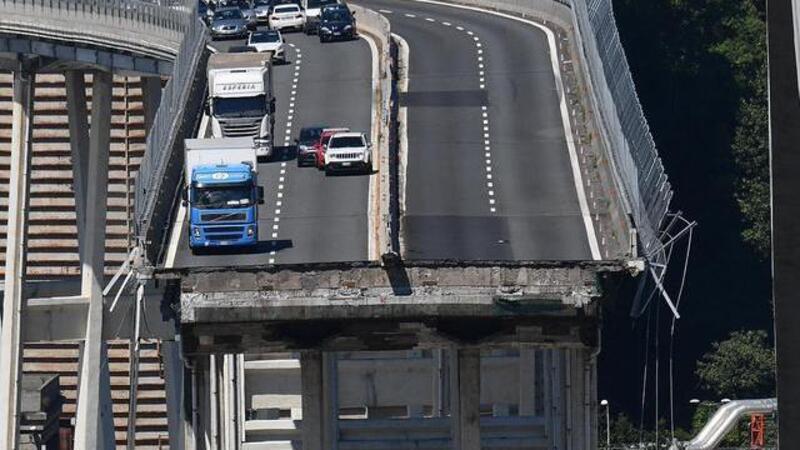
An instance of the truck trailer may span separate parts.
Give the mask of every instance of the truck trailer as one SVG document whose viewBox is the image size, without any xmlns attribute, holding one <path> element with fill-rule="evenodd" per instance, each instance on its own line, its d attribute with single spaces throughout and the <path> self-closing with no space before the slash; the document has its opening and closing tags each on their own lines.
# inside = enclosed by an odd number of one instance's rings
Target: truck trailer
<svg viewBox="0 0 800 450">
<path fill-rule="evenodd" d="M 258 186 L 256 153 L 252 136 L 247 138 L 185 139 L 185 189 L 183 193 L 184 206 L 188 208 L 189 228 L 189 247 L 194 254 L 199 250 L 222 247 L 245 247 L 257 245 L 258 239 L 258 205 L 263 203 L 263 187 Z"/>
<path fill-rule="evenodd" d="M 271 52 L 261 53 L 217 53 L 210 56 L 208 62 L 208 111 L 211 121 L 213 137 L 220 138 L 253 137 L 257 156 L 267 158 L 272 155 L 274 139 L 275 105 L 272 76 Z"/>
</svg>

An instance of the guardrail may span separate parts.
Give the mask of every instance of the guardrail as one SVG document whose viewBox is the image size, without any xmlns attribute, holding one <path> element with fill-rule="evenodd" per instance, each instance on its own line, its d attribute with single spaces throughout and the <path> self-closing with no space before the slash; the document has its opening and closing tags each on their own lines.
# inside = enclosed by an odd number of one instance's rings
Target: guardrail
<svg viewBox="0 0 800 450">
<path fill-rule="evenodd" d="M 587 72 L 591 105 L 601 123 L 601 138 L 610 157 L 616 182 L 623 194 L 625 205 L 637 228 L 639 242 L 645 257 L 663 262 L 665 256 L 660 237 L 660 229 L 668 211 L 673 193 L 641 107 L 615 22 L 611 0 L 444 0 L 452 3 L 470 5 L 553 22 L 574 32 L 581 58 Z"/>
<path fill-rule="evenodd" d="M 185 33 L 193 27 L 194 17 L 187 12 L 194 12 L 192 0 L 183 0 L 187 6 L 176 8 L 135 0 L 1 0 L 0 5 L 0 33 L 35 36 L 46 39 L 76 42 L 121 50 L 137 54 L 169 59 L 175 58 Z"/>
<path fill-rule="evenodd" d="M 137 235 L 147 264 L 152 265 L 158 262 L 164 249 L 181 179 L 183 160 L 183 138 L 191 135 L 197 128 L 201 118 L 206 86 L 205 60 L 208 56 L 208 30 L 198 19 L 193 19 L 185 31 L 182 44 L 175 60 L 173 74 L 162 95 L 161 102 L 147 137 L 146 148 L 136 180 L 134 213 Z M 192 18 L 197 17 L 191 9 Z"/>
</svg>

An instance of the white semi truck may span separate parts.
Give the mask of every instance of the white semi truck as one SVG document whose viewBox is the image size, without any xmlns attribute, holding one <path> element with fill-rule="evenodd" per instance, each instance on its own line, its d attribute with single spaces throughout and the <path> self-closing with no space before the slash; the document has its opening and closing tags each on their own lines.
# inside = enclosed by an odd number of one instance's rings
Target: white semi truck
<svg viewBox="0 0 800 450">
<path fill-rule="evenodd" d="M 185 139 L 185 189 L 183 193 L 184 204 L 187 208 L 189 221 L 189 246 L 192 251 L 222 247 L 252 247 L 258 243 L 258 204 L 263 203 L 263 187 L 258 186 L 257 171 L 257 159 L 252 138 Z"/>
<path fill-rule="evenodd" d="M 208 61 L 208 83 L 209 89 L 208 112 L 211 120 L 213 136 L 217 138 L 224 137 L 253 137 L 257 156 L 266 158 L 272 155 L 274 138 L 275 104 L 272 76 L 271 53 L 222 53 L 212 54 Z"/>
</svg>

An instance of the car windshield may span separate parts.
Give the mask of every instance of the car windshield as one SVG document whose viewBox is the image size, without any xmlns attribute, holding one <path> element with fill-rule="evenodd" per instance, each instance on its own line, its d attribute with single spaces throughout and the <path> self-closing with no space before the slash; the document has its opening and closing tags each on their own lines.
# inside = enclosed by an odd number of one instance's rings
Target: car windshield
<svg viewBox="0 0 800 450">
<path fill-rule="evenodd" d="M 237 9 L 225 9 L 227 10 L 217 11 L 214 15 L 214 19 L 217 20 L 240 19 L 244 18 L 243 17 L 242 12 Z"/>
<path fill-rule="evenodd" d="M 264 31 L 262 32 L 256 32 L 252 34 L 250 41 L 252 43 L 275 43 L 280 41 L 280 35 L 275 31 Z"/>
<path fill-rule="evenodd" d="M 350 21 L 350 16 L 349 11 L 345 9 L 341 9 L 337 8 L 338 9 L 330 9 L 323 12 L 322 16 L 322 20 L 329 21 Z"/>
<path fill-rule="evenodd" d="M 199 208 L 204 209 L 213 209 L 232 208 L 247 207 L 253 204 L 253 192 L 249 185 L 235 185 L 233 186 L 220 186 L 196 187 L 194 190 L 194 205 Z"/>
<path fill-rule="evenodd" d="M 224 118 L 262 116 L 266 114 L 266 104 L 264 95 L 252 97 L 230 98 L 215 98 L 213 104 L 214 116 Z"/>
<path fill-rule="evenodd" d="M 279 6 L 276 6 L 274 11 L 277 13 L 292 13 L 299 12 L 299 8 L 295 5 L 283 5 Z"/>
<path fill-rule="evenodd" d="M 307 7 L 310 8 L 319 8 L 324 6 L 329 5 L 337 4 L 337 0 L 307 0 Z"/>
<path fill-rule="evenodd" d="M 314 127 L 309 128 L 303 128 L 300 133 L 298 141 L 302 143 L 312 143 L 318 141 L 320 137 L 322 132 L 322 128 Z"/>
<path fill-rule="evenodd" d="M 364 142 L 360 136 L 348 136 L 344 137 L 338 137 L 331 139 L 329 144 L 329 148 L 337 148 L 360 147 L 364 147 Z"/>
<path fill-rule="evenodd" d="M 268 6 L 271 4 L 270 0 L 257 0 L 254 2 L 254 6 Z"/>
</svg>

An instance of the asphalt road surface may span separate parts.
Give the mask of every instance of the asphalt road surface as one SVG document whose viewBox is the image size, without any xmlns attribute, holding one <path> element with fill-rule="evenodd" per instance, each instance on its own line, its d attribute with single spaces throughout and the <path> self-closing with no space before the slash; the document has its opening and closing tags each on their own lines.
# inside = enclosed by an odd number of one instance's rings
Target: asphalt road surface
<svg viewBox="0 0 800 450">
<path fill-rule="evenodd" d="M 411 1 L 383 0 L 359 0 L 359 4 L 383 13 L 391 23 L 392 31 L 406 39 L 410 49 L 410 90 L 400 103 L 408 108 L 408 154 L 406 204 L 401 233 L 405 259 L 520 260 L 592 260 L 592 256 L 573 177 L 547 41 L 545 33 L 529 25 L 483 13 Z"/>
<path fill-rule="evenodd" d="M 319 44 L 317 36 L 306 36 L 302 33 L 288 32 L 284 34 L 288 64 L 275 66 L 274 81 L 277 103 L 275 130 L 276 155 L 271 161 L 258 164 L 259 184 L 265 187 L 265 204 L 259 207 L 259 245 L 251 251 L 224 251 L 192 256 L 188 247 L 187 224 L 184 223 L 177 249 L 173 249 L 174 261 L 167 257 L 167 267 L 255 266 L 275 264 L 346 261 L 363 261 L 368 259 L 368 220 L 367 215 L 369 175 L 328 176 L 312 167 L 297 168 L 293 143 L 302 127 L 312 125 L 343 126 L 369 134 L 371 122 L 371 54 L 368 44 L 362 39 L 346 42 Z M 234 45 L 243 45 L 242 41 L 214 41 L 214 46 L 222 51 Z"/>
</svg>

